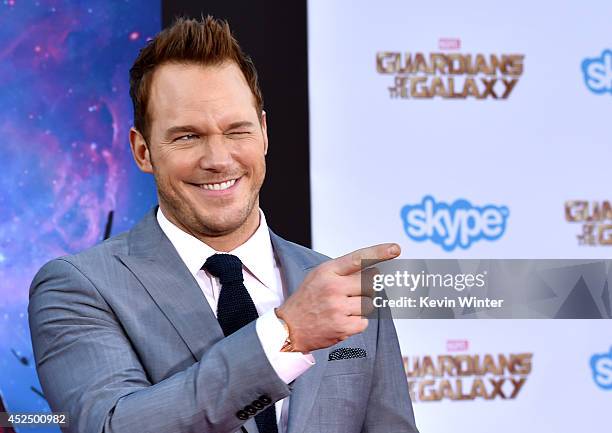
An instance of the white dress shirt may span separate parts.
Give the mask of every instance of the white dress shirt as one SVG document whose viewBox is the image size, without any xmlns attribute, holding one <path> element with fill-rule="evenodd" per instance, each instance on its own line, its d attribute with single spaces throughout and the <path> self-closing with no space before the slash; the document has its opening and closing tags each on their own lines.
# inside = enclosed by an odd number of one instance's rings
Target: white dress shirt
<svg viewBox="0 0 612 433">
<path fill-rule="evenodd" d="M 288 384 L 298 377 L 314 364 L 314 357 L 297 352 L 279 352 L 287 336 L 283 326 L 274 313 L 274 308 L 282 304 L 285 297 L 280 272 L 273 250 L 264 214 L 260 209 L 260 223 L 256 231 L 246 242 L 230 252 L 242 261 L 243 267 L 244 284 L 254 303 L 260 317 L 256 321 L 256 331 L 263 349 L 271 365 L 281 380 Z M 157 214 L 158 223 L 199 285 L 215 316 L 221 287 L 219 279 L 201 269 L 206 260 L 217 252 L 206 244 L 179 228 L 167 219 L 159 207 Z M 279 401 L 275 405 L 279 433 L 285 433 L 287 428 L 289 397 Z"/>
</svg>

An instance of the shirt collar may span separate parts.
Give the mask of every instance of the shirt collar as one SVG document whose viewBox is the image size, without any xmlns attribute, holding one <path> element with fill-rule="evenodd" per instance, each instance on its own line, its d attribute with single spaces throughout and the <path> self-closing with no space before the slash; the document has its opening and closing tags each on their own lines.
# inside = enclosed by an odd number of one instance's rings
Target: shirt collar
<svg viewBox="0 0 612 433">
<path fill-rule="evenodd" d="M 256 231 L 246 242 L 229 252 L 239 258 L 246 269 L 266 287 L 273 288 L 276 282 L 275 271 L 275 259 L 267 223 L 263 211 L 259 208 L 260 222 Z M 208 258 L 218 252 L 205 243 L 182 230 L 166 218 L 161 209 L 157 210 L 157 220 L 162 230 L 171 242 L 192 275 L 196 275 Z"/>
</svg>

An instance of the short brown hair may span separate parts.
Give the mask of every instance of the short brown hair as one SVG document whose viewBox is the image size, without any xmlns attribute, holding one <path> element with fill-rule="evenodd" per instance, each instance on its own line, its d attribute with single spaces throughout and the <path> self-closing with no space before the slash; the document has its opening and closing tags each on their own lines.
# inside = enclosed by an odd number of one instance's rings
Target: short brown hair
<svg viewBox="0 0 612 433">
<path fill-rule="evenodd" d="M 150 130 L 149 118 L 147 110 L 152 76 L 155 68 L 165 63 L 195 63 L 203 65 L 219 65 L 226 61 L 232 61 L 236 63 L 244 75 L 254 97 L 255 106 L 260 120 L 263 108 L 263 97 L 258 82 L 256 69 L 250 57 L 245 55 L 231 31 L 227 21 L 215 19 L 211 15 L 199 20 L 183 18 L 178 18 L 173 25 L 163 30 L 141 50 L 130 71 L 130 95 L 132 99 L 134 111 L 134 126 L 143 136 L 148 141 Z"/>
</svg>

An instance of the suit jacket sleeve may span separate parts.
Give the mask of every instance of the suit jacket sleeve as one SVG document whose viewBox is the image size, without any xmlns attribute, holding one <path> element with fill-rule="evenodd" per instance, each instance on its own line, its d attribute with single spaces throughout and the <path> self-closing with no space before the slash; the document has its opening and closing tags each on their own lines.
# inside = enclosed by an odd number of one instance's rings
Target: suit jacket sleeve
<svg viewBox="0 0 612 433">
<path fill-rule="evenodd" d="M 200 361 L 156 384 L 151 383 L 130 342 L 109 306 L 89 279 L 70 262 L 64 259 L 57 259 L 44 266 L 35 278 L 30 289 L 29 320 L 38 373 L 44 392 L 52 410 L 68 412 L 70 425 L 66 431 L 87 433 L 182 432 L 235 432 L 245 421 L 237 418 L 237 412 L 261 396 L 268 396 L 272 403 L 289 395 L 289 387 L 278 377 L 269 363 L 258 339 L 254 322 L 232 335 L 217 342 L 204 355 Z"/>
<path fill-rule="evenodd" d="M 409 391 L 397 336 L 393 321 L 388 310 L 376 309 L 380 317 L 373 323 L 377 323 L 377 344 L 371 390 L 367 406 L 365 422 L 362 433 L 418 433 L 414 417 Z M 388 316 L 383 319 L 380 316 Z"/>
</svg>

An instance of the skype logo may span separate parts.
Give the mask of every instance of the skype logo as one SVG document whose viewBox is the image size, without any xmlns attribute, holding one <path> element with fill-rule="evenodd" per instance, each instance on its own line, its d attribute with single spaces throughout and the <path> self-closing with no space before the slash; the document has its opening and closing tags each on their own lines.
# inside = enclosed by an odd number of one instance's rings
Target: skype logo
<svg viewBox="0 0 612 433">
<path fill-rule="evenodd" d="M 582 63 L 582 69 L 586 86 L 594 93 L 601 94 L 608 92 L 612 94 L 612 50 L 607 49 L 602 52 L 601 57 L 589 58 L 584 59 Z"/>
<path fill-rule="evenodd" d="M 486 205 L 481 207 L 475 206 L 465 199 L 459 199 L 451 204 L 436 201 L 432 196 L 425 196 L 420 204 L 406 205 L 401 209 L 401 213 L 404 229 L 408 237 L 418 242 L 429 240 L 439 245 L 447 252 L 453 251 L 457 247 L 468 249 L 473 243 L 482 239 L 493 241 L 498 239 L 504 234 L 509 214 L 508 208 L 504 206 Z"/>
<path fill-rule="evenodd" d="M 596 354 L 591 357 L 590 361 L 594 382 L 601 388 L 607 390 L 612 390 L 612 347 L 609 353 Z"/>
</svg>

